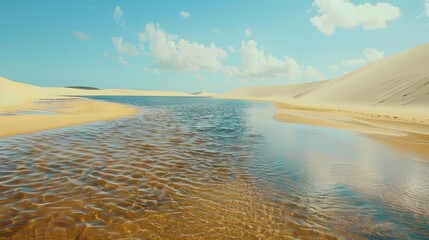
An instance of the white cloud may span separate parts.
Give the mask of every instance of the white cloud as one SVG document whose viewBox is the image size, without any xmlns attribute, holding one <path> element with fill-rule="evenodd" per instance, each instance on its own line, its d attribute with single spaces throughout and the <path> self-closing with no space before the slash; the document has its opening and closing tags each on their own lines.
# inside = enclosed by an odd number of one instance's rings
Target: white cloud
<svg viewBox="0 0 429 240">
<path fill-rule="evenodd" d="M 310 66 L 305 66 L 301 67 L 304 69 L 304 75 L 312 77 L 312 78 L 317 80 L 321 80 L 325 79 L 325 76 L 316 69 L 314 67 Z"/>
<path fill-rule="evenodd" d="M 179 11 L 179 15 L 183 18 L 187 18 L 191 17 L 191 14 L 189 12 L 185 11 L 181 11 L 180 13 Z"/>
<path fill-rule="evenodd" d="M 302 75 L 302 71 L 298 63 L 294 60 L 284 55 L 283 59 L 279 59 L 271 55 L 266 55 L 262 49 L 258 49 L 257 42 L 253 40 L 249 40 L 249 41 L 241 43 L 241 51 L 243 63 L 243 67 L 241 70 L 241 74 L 246 76 L 257 77 L 291 78 L 295 78 Z"/>
<path fill-rule="evenodd" d="M 356 5 L 349 0 L 315 0 L 313 5 L 318 7 L 318 11 L 319 15 L 311 18 L 311 22 L 318 30 L 324 34 L 329 35 L 333 34 L 336 30 L 337 27 L 346 28 L 353 28 L 362 25 L 365 30 L 369 30 L 385 28 L 387 26 L 387 22 L 399 17 L 401 15 L 399 8 L 387 3 L 375 3 L 377 4 L 365 3 Z"/>
<path fill-rule="evenodd" d="M 121 55 L 120 57 L 118 57 L 119 62 L 123 65 L 126 66 L 130 65 L 129 64 Z"/>
<path fill-rule="evenodd" d="M 334 65 L 330 65 L 328 68 L 329 70 L 334 71 L 338 71 L 339 70 L 338 66 Z"/>
<path fill-rule="evenodd" d="M 232 45 L 228 46 L 228 51 L 230 51 L 232 53 L 236 51 L 234 46 L 230 46 Z"/>
<path fill-rule="evenodd" d="M 426 0 L 425 4 L 424 4 L 427 16 L 429 17 L 429 0 Z"/>
<path fill-rule="evenodd" d="M 341 65 L 342 64 L 346 66 L 355 66 L 362 65 L 368 62 L 367 61 L 367 60 L 363 58 L 360 58 L 356 59 L 350 59 L 341 61 Z"/>
<path fill-rule="evenodd" d="M 104 58 L 109 58 L 110 56 L 109 52 L 105 51 L 103 53 Z"/>
<path fill-rule="evenodd" d="M 123 11 L 121 7 L 117 5 L 114 10 L 113 15 L 114 20 L 118 22 L 120 22 L 122 18 L 123 14 Z"/>
<path fill-rule="evenodd" d="M 265 55 L 264 51 L 257 46 L 257 42 L 253 40 L 250 40 L 246 42 L 242 41 L 241 46 L 241 55 L 243 63 L 242 67 L 238 68 L 229 66 L 224 68 L 225 75 L 254 78 L 274 78 L 293 79 L 304 76 L 310 76 L 318 79 L 323 77 L 315 68 L 308 66 L 301 66 L 293 59 L 287 56 L 285 56 L 281 59 L 275 57 L 269 54 Z"/>
<path fill-rule="evenodd" d="M 146 72 L 155 74 L 159 74 L 163 73 L 163 71 L 159 69 L 155 68 L 151 68 L 145 67 L 142 69 Z"/>
<path fill-rule="evenodd" d="M 371 62 L 379 60 L 384 58 L 384 53 L 376 49 L 370 49 L 368 48 L 364 50 L 363 54 L 368 61 Z"/>
<path fill-rule="evenodd" d="M 252 34 L 251 29 L 247 28 L 246 30 L 245 28 L 245 35 L 249 37 L 253 35 Z"/>
<path fill-rule="evenodd" d="M 196 80 L 199 81 L 203 81 L 205 78 L 205 76 L 201 74 L 196 74 L 195 77 Z"/>
<path fill-rule="evenodd" d="M 220 32 L 220 29 L 216 28 L 212 28 L 212 31 L 218 33 L 216 32 Z"/>
<path fill-rule="evenodd" d="M 136 56 L 141 54 L 139 50 L 135 45 L 125 42 L 124 42 L 122 37 L 112 37 L 112 41 L 117 51 L 122 54 L 126 54 L 132 56 Z"/>
<path fill-rule="evenodd" d="M 218 47 L 213 43 L 207 46 L 199 43 L 195 41 L 191 42 L 166 33 L 160 26 L 151 23 L 146 25 L 145 32 L 140 33 L 139 37 L 141 41 L 148 44 L 156 66 L 162 69 L 185 71 L 190 71 L 205 70 L 216 71 L 221 69 L 221 60 L 227 57 L 227 53 L 223 49 Z"/>
<path fill-rule="evenodd" d="M 92 37 L 88 34 L 78 31 L 74 31 L 72 32 L 75 37 L 82 41 L 91 41 L 92 39 Z"/>
<path fill-rule="evenodd" d="M 346 66 L 355 66 L 362 65 L 379 60 L 384 58 L 384 53 L 376 49 L 374 49 L 366 48 L 363 52 L 362 57 L 355 59 L 350 59 L 341 61 L 341 65 L 342 64 Z"/>
<path fill-rule="evenodd" d="M 125 20 L 123 19 L 124 13 L 121 7 L 122 6 L 117 5 L 114 10 L 113 15 L 113 19 L 118 23 L 119 23 L 122 28 L 127 29 L 126 25 L 125 24 Z"/>
</svg>

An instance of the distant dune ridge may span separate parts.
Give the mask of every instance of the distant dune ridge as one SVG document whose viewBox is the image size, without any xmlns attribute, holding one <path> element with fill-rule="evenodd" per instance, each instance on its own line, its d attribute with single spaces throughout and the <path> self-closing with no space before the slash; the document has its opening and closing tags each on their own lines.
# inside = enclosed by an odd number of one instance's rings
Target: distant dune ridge
<svg viewBox="0 0 429 240">
<path fill-rule="evenodd" d="M 91 90 L 101 90 L 98 88 L 86 86 L 67 86 L 64 88 L 72 88 L 76 89 Z"/>
<path fill-rule="evenodd" d="M 123 89 L 99 89 L 91 88 L 91 89 L 79 87 L 39 87 L 32 85 L 12 81 L 3 77 L 0 77 L 0 106 L 24 104 L 23 103 L 42 99 L 63 98 L 66 96 L 118 96 L 122 95 L 127 96 L 196 96 L 191 94 L 173 91 L 146 91 Z"/>
<path fill-rule="evenodd" d="M 250 87 L 240 88 L 218 96 L 225 98 L 239 98 L 269 101 L 294 105 L 328 109 L 338 109 L 362 112 L 367 111 L 401 115 L 408 114 L 410 119 L 414 115 L 426 120 L 429 120 L 429 43 L 378 61 L 336 79 L 318 82 L 283 86 L 261 87 Z"/>
<path fill-rule="evenodd" d="M 143 91 L 139 90 L 121 89 L 98 89 L 100 90 L 92 89 L 86 89 L 70 88 L 52 87 L 48 87 L 43 89 L 47 94 L 52 94 L 66 96 L 193 96 L 190 94 L 181 92 L 171 91 Z"/>
<path fill-rule="evenodd" d="M 207 97 L 213 97 L 218 95 L 219 94 L 208 92 L 203 92 L 199 91 L 201 92 L 194 92 L 190 94 L 194 96 Z"/>
</svg>

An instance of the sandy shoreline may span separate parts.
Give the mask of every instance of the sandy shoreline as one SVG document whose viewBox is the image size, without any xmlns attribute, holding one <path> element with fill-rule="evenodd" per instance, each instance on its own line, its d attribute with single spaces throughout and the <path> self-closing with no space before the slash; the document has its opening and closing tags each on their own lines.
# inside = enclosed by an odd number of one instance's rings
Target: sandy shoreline
<svg viewBox="0 0 429 240">
<path fill-rule="evenodd" d="M 286 101 L 280 101 L 267 98 L 231 97 L 219 97 L 221 98 L 272 103 L 275 108 L 274 119 L 280 121 L 298 124 L 302 124 L 351 131 L 366 135 L 385 143 L 398 148 L 424 156 L 429 158 L 429 118 L 424 114 L 419 114 L 422 112 L 408 112 L 379 110 L 369 108 L 366 110 L 351 107 L 345 108 L 333 106 L 327 107 L 320 107 L 305 105 L 291 104 Z"/>
<path fill-rule="evenodd" d="M 14 106 L 0 107 L 0 137 L 4 137 L 21 134 L 29 134 L 42 131 L 93 122 L 110 120 L 118 118 L 129 117 L 138 113 L 138 109 L 130 106 L 107 102 L 84 99 L 68 99 L 64 100 L 45 100 Z"/>
<path fill-rule="evenodd" d="M 429 123 L 426 121 L 417 123 L 398 119 L 390 119 L 390 118 L 374 116 L 374 114 L 350 112 L 350 113 L 339 111 L 332 113 L 291 109 L 283 104 L 275 104 L 277 109 L 273 119 L 281 121 L 299 124 L 305 124 L 322 127 L 326 127 L 357 132 L 371 137 L 382 142 L 400 149 L 415 153 L 429 158 Z"/>
</svg>

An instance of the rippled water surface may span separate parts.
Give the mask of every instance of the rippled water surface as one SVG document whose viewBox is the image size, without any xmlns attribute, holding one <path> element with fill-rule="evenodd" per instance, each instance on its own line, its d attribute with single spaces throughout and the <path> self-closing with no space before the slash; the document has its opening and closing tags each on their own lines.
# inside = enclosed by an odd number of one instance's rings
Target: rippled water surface
<svg viewBox="0 0 429 240">
<path fill-rule="evenodd" d="M 197 98 L 151 97 L 99 97 L 111 101 L 137 105 L 143 110 L 137 117 L 90 124 L 32 134 L 0 139 L 0 239 L 225 239 L 229 238 L 252 239 L 429 239 L 429 160 L 421 156 L 406 153 L 367 137 L 348 132 L 331 129 L 277 122 L 272 119 L 273 109 L 269 104 L 239 101 Z"/>
</svg>

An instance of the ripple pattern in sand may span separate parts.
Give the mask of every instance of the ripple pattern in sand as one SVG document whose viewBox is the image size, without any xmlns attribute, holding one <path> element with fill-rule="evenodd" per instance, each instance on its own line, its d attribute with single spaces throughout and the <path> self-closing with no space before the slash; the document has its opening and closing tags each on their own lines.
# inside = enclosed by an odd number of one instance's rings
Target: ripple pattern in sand
<svg viewBox="0 0 429 240">
<path fill-rule="evenodd" d="M 251 151 L 257 144 L 259 138 L 243 128 L 246 123 L 233 118 L 227 125 L 219 126 L 212 123 L 214 117 L 205 115 L 194 125 L 182 124 L 187 119 L 165 109 L 144 110 L 139 118 L 99 123 L 19 137 L 2 139 L 0 164 L 0 236 L 7 238 L 91 239 L 96 238 L 111 239 L 130 238 L 173 239 L 206 238 L 218 239 L 226 236 L 245 238 L 262 238 L 287 235 L 329 236 L 310 225 L 301 224 L 295 219 L 286 220 L 282 209 L 269 202 L 264 203 L 264 196 L 252 190 L 252 182 L 247 173 L 234 169 L 251 157 Z M 299 209 L 290 205 L 289 209 Z"/>
</svg>

